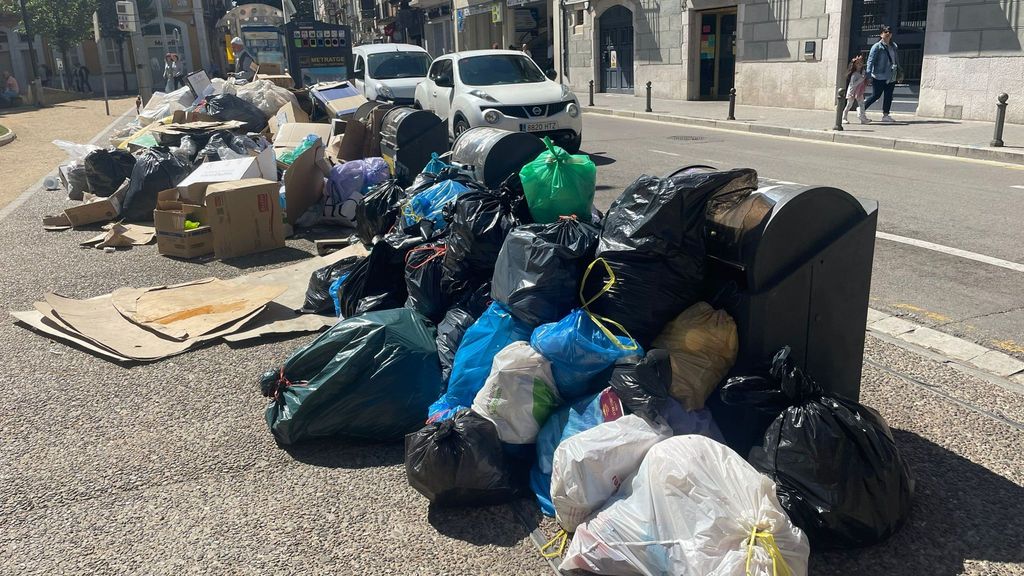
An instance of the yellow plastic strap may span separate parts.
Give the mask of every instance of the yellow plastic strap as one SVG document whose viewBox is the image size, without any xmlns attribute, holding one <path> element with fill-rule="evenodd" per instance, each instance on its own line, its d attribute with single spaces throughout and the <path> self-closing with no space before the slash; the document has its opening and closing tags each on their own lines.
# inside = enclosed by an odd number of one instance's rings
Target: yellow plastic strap
<svg viewBox="0 0 1024 576">
<path fill-rule="evenodd" d="M 601 331 L 607 336 L 609 340 L 619 348 L 626 351 L 637 350 L 639 345 L 622 325 L 606 317 L 597 315 L 585 310 L 590 318 Z M 610 329 L 606 327 L 606 323 L 611 325 L 619 330 L 625 337 L 629 339 L 632 344 L 628 345 L 623 345 L 620 340 Z"/>
<path fill-rule="evenodd" d="M 773 576 L 792 576 L 792 572 L 785 560 L 780 549 L 778 547 L 771 532 L 758 531 L 756 524 L 751 531 L 751 535 L 747 543 L 747 552 L 745 570 L 746 576 L 751 576 L 750 565 L 753 557 L 754 547 L 760 545 L 768 554 L 772 561 L 772 572 Z"/>
<path fill-rule="evenodd" d="M 568 535 L 564 529 L 560 529 L 551 540 L 550 540 L 540 548 L 542 558 L 551 559 L 561 557 L 564 551 L 568 539 Z"/>
<path fill-rule="evenodd" d="M 585 309 L 592 303 L 611 289 L 616 282 L 616 278 L 614 272 L 606 261 L 602 258 L 597 258 L 588 266 L 583 276 L 580 287 L 579 294 L 581 306 Z M 604 265 L 607 274 L 609 278 L 601 289 L 590 299 L 585 298 L 583 292 L 587 280 L 593 268 L 599 262 Z"/>
<path fill-rule="evenodd" d="M 587 313 L 590 318 L 607 337 L 614 344 L 622 350 L 638 350 L 639 346 L 634 339 L 622 325 L 608 318 L 597 315 L 589 311 L 588 306 L 610 290 L 616 282 L 616 277 L 610 265 L 602 258 L 596 258 L 587 268 L 583 276 L 580 287 L 579 295 L 583 310 Z M 587 280 L 595 265 L 601 262 L 609 278 L 598 292 L 589 299 L 585 298 L 583 292 Z M 616 328 L 627 338 L 631 341 L 632 345 L 624 345 L 605 324 L 609 324 Z"/>
</svg>

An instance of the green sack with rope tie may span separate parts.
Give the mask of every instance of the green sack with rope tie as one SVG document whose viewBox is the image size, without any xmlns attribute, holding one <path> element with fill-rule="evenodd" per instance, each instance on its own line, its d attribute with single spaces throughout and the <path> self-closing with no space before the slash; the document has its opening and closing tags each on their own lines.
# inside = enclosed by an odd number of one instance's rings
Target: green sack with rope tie
<svg viewBox="0 0 1024 576">
<path fill-rule="evenodd" d="M 596 166 L 587 154 L 571 155 L 563 149 L 552 144 L 551 139 L 545 136 L 544 141 L 547 149 L 535 159 L 524 166 L 519 173 L 529 210 L 536 223 L 550 223 L 555 221 L 561 216 L 575 216 L 583 222 L 590 222 L 592 208 L 596 187 Z"/>
</svg>

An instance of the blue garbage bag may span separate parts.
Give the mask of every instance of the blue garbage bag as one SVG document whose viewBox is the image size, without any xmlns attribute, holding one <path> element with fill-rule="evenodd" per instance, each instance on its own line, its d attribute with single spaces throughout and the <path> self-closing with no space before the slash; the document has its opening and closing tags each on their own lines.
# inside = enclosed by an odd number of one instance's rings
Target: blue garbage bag
<svg viewBox="0 0 1024 576">
<path fill-rule="evenodd" d="M 421 172 L 424 173 L 433 174 L 437 175 L 442 173 L 445 169 L 451 166 L 440 160 L 438 153 L 434 152 L 431 155 L 431 159 Z"/>
<path fill-rule="evenodd" d="M 443 230 L 447 224 L 443 217 L 443 209 L 450 202 L 470 189 L 464 184 L 455 180 L 443 180 L 412 197 L 403 210 L 404 227 L 412 227 L 422 220 L 430 220 L 433 224 L 433 231 Z"/>
<path fill-rule="evenodd" d="M 616 394 L 610 387 L 598 393 L 588 396 L 561 408 L 549 417 L 538 433 L 536 444 L 537 461 L 531 469 L 529 482 L 544 515 L 555 516 L 555 511 L 550 494 L 550 487 L 554 453 L 561 441 L 605 422 L 616 420 L 624 414 L 624 409 Z"/>
<path fill-rule="evenodd" d="M 336 317 L 341 317 L 342 313 L 341 312 L 340 291 L 342 285 L 352 272 L 344 272 L 340 277 L 333 281 L 329 288 L 329 293 L 333 300 Z"/>
<path fill-rule="evenodd" d="M 533 330 L 531 326 L 518 320 L 499 303 L 493 302 L 466 332 L 461 341 L 455 355 L 447 391 L 428 409 L 428 422 L 441 420 L 462 408 L 471 406 L 476 395 L 482 388 L 490 372 L 493 360 L 497 353 L 513 342 L 520 341 L 528 341 Z"/>
<path fill-rule="evenodd" d="M 593 316 L 582 308 L 577 308 L 560 321 L 539 326 L 531 336 L 531 346 L 551 362 L 557 389 L 562 398 L 571 399 L 578 398 L 606 386 L 608 382 L 593 382 L 594 377 L 614 365 L 617 360 L 627 357 L 645 354 L 631 337 L 614 335 L 607 326 L 619 326 L 612 321 Z"/>
</svg>

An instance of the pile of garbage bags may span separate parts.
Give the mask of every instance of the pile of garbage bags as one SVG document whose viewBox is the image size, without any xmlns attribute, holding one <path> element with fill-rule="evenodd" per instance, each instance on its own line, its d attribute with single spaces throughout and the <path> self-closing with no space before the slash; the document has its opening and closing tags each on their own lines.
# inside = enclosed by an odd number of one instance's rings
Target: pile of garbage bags
<svg viewBox="0 0 1024 576">
<path fill-rule="evenodd" d="M 405 468 L 409 483 L 434 506 L 478 506 L 529 496 L 565 531 L 553 555 L 565 554 L 560 567 L 606 574 L 806 574 L 809 550 L 870 545 L 890 537 L 909 516 L 914 483 L 884 420 L 873 409 L 824 392 L 781 351 L 765 373 L 733 375 L 740 343 L 735 320 L 705 300 L 704 210 L 717 198 L 757 188 L 754 170 L 685 169 L 665 178 L 642 175 L 615 200 L 603 220 L 592 207 L 597 171 L 587 157 L 572 156 L 550 145 L 499 190 L 490 190 L 436 161 L 406 190 L 389 178 L 368 189 L 356 201 L 353 224 L 370 255 L 314 274 L 306 300 L 311 312 L 331 313 L 323 286 L 339 300 L 340 323 L 263 378 L 264 393 L 273 398 L 265 415 L 275 438 L 283 445 L 323 436 L 405 441 Z M 727 446 L 705 402 L 715 393 L 725 402 L 758 408 L 776 419 L 752 454 L 740 454 Z"/>
</svg>

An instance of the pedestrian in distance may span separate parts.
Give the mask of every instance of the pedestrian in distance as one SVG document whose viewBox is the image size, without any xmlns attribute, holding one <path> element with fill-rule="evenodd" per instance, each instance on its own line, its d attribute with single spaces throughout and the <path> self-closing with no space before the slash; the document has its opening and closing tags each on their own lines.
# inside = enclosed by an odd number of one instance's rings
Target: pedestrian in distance
<svg viewBox="0 0 1024 576">
<path fill-rule="evenodd" d="M 495 50 L 500 48 L 499 43 L 495 42 L 493 42 L 491 46 L 491 49 L 495 49 Z"/>
<path fill-rule="evenodd" d="M 231 42 L 231 49 L 235 58 L 235 70 L 233 76 L 236 80 L 242 80 L 246 82 L 252 81 L 258 68 L 258 64 L 251 54 L 247 51 L 241 38 L 236 36 Z"/>
<path fill-rule="evenodd" d="M 177 64 L 173 57 L 173 53 L 167 53 L 165 56 L 165 65 L 163 75 L 164 80 L 165 78 L 165 93 L 171 93 L 174 89 L 174 79 L 179 69 Z"/>
<path fill-rule="evenodd" d="M 880 35 L 880 40 L 873 45 L 869 53 L 867 64 L 867 72 L 871 79 L 873 94 L 864 104 L 865 110 L 879 99 L 883 99 L 883 115 L 880 122 L 887 123 L 893 123 L 890 113 L 893 95 L 899 71 L 897 48 L 896 43 L 892 41 L 892 31 L 890 27 L 882 25 Z"/>
<path fill-rule="evenodd" d="M 20 87 L 16 78 L 8 71 L 2 71 L 2 86 L 0 86 L 0 105 L 9 106 L 13 104 L 16 98 L 18 98 L 20 93 Z"/>
<path fill-rule="evenodd" d="M 175 89 L 179 88 L 185 84 L 185 80 L 186 72 L 184 64 L 180 59 L 179 55 L 175 53 L 173 56 L 175 62 L 178 68 L 177 72 L 174 77 L 174 85 Z"/>
<path fill-rule="evenodd" d="M 90 82 L 90 73 L 88 68 L 84 65 L 80 65 L 76 71 L 76 78 L 78 82 L 80 91 L 89 93 L 93 92 Z"/>
<path fill-rule="evenodd" d="M 867 75 L 865 71 L 865 63 L 862 54 L 851 59 L 846 77 L 846 104 L 843 115 L 844 123 L 849 124 L 848 114 L 856 103 L 858 107 L 858 118 L 862 124 L 867 124 L 871 122 L 866 116 L 865 107 L 865 93 L 867 85 Z"/>
</svg>

